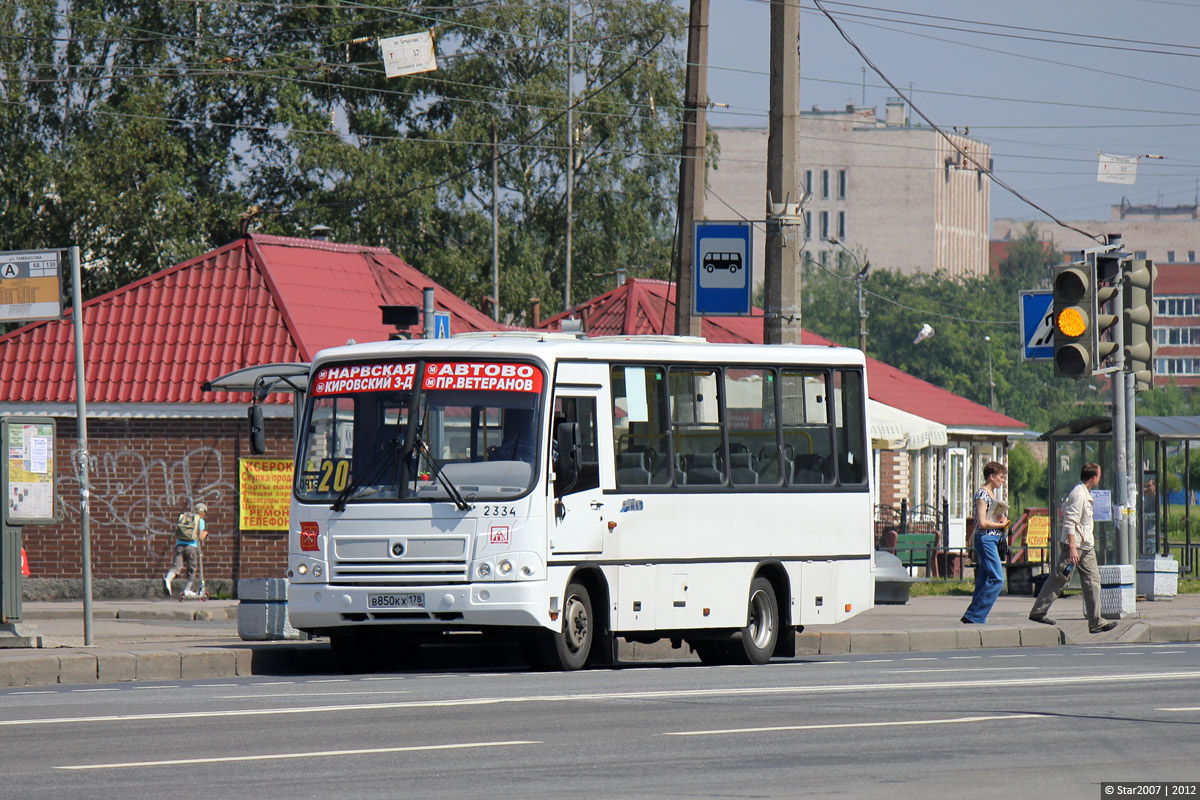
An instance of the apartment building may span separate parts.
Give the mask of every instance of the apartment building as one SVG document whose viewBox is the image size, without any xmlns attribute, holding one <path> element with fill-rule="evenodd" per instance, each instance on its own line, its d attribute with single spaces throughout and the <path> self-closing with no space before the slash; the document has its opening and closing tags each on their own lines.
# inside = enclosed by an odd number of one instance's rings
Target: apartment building
<svg viewBox="0 0 1200 800">
<path fill-rule="evenodd" d="M 1162 385 L 1173 381 L 1182 386 L 1200 386 L 1200 264 L 1157 264 L 1158 272 L 1155 282 L 1155 304 L 1154 337 L 1157 346 L 1155 354 L 1155 385 Z"/>
<path fill-rule="evenodd" d="M 1133 205 L 1124 199 L 1121 204 L 1111 206 L 1110 219 L 1067 221 L 1070 225 L 1092 234 L 1121 234 L 1124 248 L 1137 258 L 1149 258 L 1159 265 L 1195 263 L 1200 246 L 1200 205 L 1159 206 L 1155 205 Z M 1055 249 L 1064 252 L 1096 246 L 1097 242 L 1078 232 L 1049 221 L 1032 221 L 1038 239 L 1052 243 Z M 1009 240 L 1020 238 L 1031 221 L 997 218 L 993 225 L 994 239 Z"/>
<path fill-rule="evenodd" d="M 815 108 L 800 115 L 798 148 L 803 185 L 810 197 L 803 210 L 807 239 L 802 243 L 805 256 L 820 264 L 836 263 L 842 250 L 833 238 L 873 266 L 900 270 L 905 273 L 942 271 L 952 276 L 986 275 L 988 271 L 990 212 L 990 179 L 976 165 L 990 166 L 990 146 L 960 133 L 950 132 L 950 138 L 971 156 L 966 158 L 933 129 L 908 124 L 904 104 L 897 99 L 888 102 L 883 120 L 874 107 L 849 106 L 836 112 Z M 722 128 L 715 130 L 721 150 L 716 169 L 709 169 L 704 216 L 710 219 L 764 219 L 766 204 L 767 129 Z M 761 266 L 766 238 L 756 231 L 755 263 Z"/>
</svg>

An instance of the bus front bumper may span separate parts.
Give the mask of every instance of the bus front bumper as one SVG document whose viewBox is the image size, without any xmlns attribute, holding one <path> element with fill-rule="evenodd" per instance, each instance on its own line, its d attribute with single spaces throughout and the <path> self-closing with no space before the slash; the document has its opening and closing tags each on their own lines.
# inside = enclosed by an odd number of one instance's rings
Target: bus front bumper
<svg viewBox="0 0 1200 800">
<path fill-rule="evenodd" d="M 524 581 L 426 586 L 391 587 L 385 586 L 340 586 L 310 583 L 290 583 L 288 594 L 288 614 L 290 625 L 301 630 L 323 630 L 347 626 L 380 625 L 481 630 L 496 627 L 534 627 L 557 629 L 561 623 L 551 619 L 545 581 Z"/>
</svg>

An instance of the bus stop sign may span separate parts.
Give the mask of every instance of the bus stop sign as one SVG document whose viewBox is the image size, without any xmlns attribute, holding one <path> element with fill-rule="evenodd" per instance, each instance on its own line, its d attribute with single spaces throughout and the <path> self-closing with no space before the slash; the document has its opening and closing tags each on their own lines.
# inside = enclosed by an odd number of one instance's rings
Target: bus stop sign
<svg viewBox="0 0 1200 800">
<path fill-rule="evenodd" d="M 746 316 L 751 313 L 753 281 L 752 276 L 752 224 L 744 221 L 696 221 L 694 225 L 694 249 L 692 270 L 693 284 L 693 312 L 698 315 L 719 315 Z"/>
</svg>

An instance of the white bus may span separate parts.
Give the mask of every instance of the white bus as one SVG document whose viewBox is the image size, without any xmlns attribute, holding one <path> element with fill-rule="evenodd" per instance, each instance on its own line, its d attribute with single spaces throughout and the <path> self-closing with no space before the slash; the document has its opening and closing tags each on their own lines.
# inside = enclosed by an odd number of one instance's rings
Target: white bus
<svg viewBox="0 0 1200 800">
<path fill-rule="evenodd" d="M 475 632 L 518 642 L 536 667 L 567 670 L 613 662 L 616 640 L 688 644 L 705 663 L 764 663 L 774 655 L 793 655 L 797 628 L 842 621 L 873 604 L 873 534 L 863 354 L 847 348 L 713 344 L 685 337 L 603 337 L 524 333 L 460 335 L 449 339 L 361 344 L 325 350 L 312 363 L 297 461 L 289 538 L 289 616 L 295 628 L 330 638 L 336 658 L 349 671 L 370 671 L 385 646 L 412 648 L 455 632 Z"/>
</svg>

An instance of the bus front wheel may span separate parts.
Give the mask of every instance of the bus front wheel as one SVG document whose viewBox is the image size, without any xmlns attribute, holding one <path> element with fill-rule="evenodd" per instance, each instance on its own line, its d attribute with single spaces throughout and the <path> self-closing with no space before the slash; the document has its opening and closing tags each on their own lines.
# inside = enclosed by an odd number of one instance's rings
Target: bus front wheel
<svg viewBox="0 0 1200 800">
<path fill-rule="evenodd" d="M 538 665 L 545 669 L 559 671 L 580 669 L 586 664 L 595 639 L 594 617 L 589 593 L 581 583 L 570 583 L 567 588 L 562 609 L 562 627 L 558 633 L 541 635 L 534 641 Z"/>
<path fill-rule="evenodd" d="M 780 620 L 777 601 L 773 587 L 766 578 L 756 577 L 751 584 L 748 604 L 747 625 L 741 630 L 740 643 L 733 646 L 738 663 L 765 664 L 770 660 L 778 640 Z"/>
</svg>

